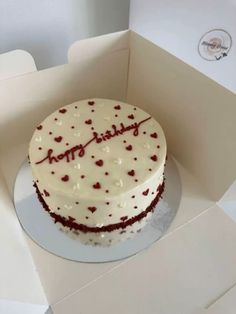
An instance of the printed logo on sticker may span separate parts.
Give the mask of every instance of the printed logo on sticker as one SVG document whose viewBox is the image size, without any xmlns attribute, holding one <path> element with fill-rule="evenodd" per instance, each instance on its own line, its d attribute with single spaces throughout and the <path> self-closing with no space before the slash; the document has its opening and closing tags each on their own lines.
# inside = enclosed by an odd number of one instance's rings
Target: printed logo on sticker
<svg viewBox="0 0 236 314">
<path fill-rule="evenodd" d="M 222 29 L 214 29 L 205 33 L 201 38 L 198 45 L 198 51 L 200 56 L 204 59 L 208 61 L 218 61 L 223 59 L 228 56 L 229 53 L 232 46 L 232 38 L 230 34 L 226 31 Z"/>
</svg>

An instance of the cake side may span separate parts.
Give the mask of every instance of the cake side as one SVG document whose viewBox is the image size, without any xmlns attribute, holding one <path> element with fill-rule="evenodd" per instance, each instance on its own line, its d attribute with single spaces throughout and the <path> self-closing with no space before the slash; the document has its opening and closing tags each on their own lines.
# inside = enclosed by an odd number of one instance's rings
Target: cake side
<svg viewBox="0 0 236 314">
<path fill-rule="evenodd" d="M 105 225 L 99 225 L 99 224 L 92 226 L 86 225 L 81 223 L 74 218 L 70 216 L 66 217 L 52 211 L 50 209 L 47 203 L 46 203 L 39 190 L 36 183 L 34 185 L 39 200 L 44 209 L 48 212 L 53 219 L 55 223 L 59 222 L 60 224 L 69 229 L 75 231 L 80 231 L 84 233 L 91 233 L 112 232 L 121 229 L 125 229 L 130 226 L 132 226 L 136 223 L 140 223 L 145 224 L 151 216 L 154 211 L 157 204 L 162 196 L 164 191 L 165 183 L 163 179 L 163 183 L 159 185 L 157 189 L 156 195 L 147 208 L 141 212 L 137 215 L 130 218 L 124 219 L 121 221 L 113 224 Z"/>
</svg>

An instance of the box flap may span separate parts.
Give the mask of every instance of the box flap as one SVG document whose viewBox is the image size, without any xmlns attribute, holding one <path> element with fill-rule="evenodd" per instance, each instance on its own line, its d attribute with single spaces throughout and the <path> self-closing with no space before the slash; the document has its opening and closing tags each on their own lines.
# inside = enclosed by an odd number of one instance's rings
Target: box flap
<svg viewBox="0 0 236 314">
<path fill-rule="evenodd" d="M 129 49 L 129 31 L 122 31 L 105 35 L 99 36 L 78 41 L 72 44 L 68 51 L 68 62 L 70 63 L 77 62 L 81 61 L 85 59 L 97 58 L 125 49 Z"/>
<path fill-rule="evenodd" d="M 1 54 L 0 55 L 0 80 L 4 80 L 13 77 L 21 75 L 32 72 L 37 71 L 35 63 L 33 58 L 28 52 L 21 50 L 15 50 L 7 53 Z"/>
<path fill-rule="evenodd" d="M 0 313 L 13 313 L 13 309 L 19 308 L 13 300 L 24 302 L 35 308 L 47 309 L 47 302 L 38 275 L 36 271 L 21 228 L 17 219 L 13 206 L 10 192 L 0 166 L 0 197 L 1 219 L 0 239 L 1 253 L 1 265 L 0 276 L 1 280 L 0 287 Z M 36 71 L 36 67 L 33 59 L 31 55 L 24 51 L 18 50 L 0 55 L 0 83 L 6 81 L 10 80 L 10 78 L 23 75 L 27 73 Z M 3 108 L 2 112 L 7 110 L 6 103 L 2 103 Z M 0 124 L 1 124 L 3 115 L 1 114 Z M 20 307 L 25 306 L 20 303 Z"/>
<path fill-rule="evenodd" d="M 108 313 L 140 314 L 149 313 L 174 314 L 178 313 L 187 314 L 193 313 L 199 307 L 203 309 L 212 301 L 219 296 L 236 282 L 236 253 L 235 249 L 236 233 L 235 225 L 220 208 L 214 206 L 183 228 L 178 229 L 153 245 L 151 249 L 128 260 L 118 267 L 82 289 L 52 306 L 56 314 L 63 314 L 67 311 L 72 313 L 79 306 L 81 311 L 85 314 L 96 312 L 97 314 Z M 94 302 L 90 302 L 91 296 L 96 295 Z"/>
</svg>

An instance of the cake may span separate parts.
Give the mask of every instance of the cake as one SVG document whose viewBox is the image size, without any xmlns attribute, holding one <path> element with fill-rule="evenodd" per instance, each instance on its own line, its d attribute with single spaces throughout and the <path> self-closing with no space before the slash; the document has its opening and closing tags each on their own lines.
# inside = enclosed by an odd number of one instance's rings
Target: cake
<svg viewBox="0 0 236 314">
<path fill-rule="evenodd" d="M 29 151 L 29 157 L 36 190 L 40 201 L 53 220 L 66 230 L 70 230 L 77 234 L 81 233 L 98 234 L 115 232 L 116 236 L 137 223 L 143 224 L 147 217 L 154 209 L 161 196 L 164 189 L 164 169 L 166 157 L 166 142 L 163 130 L 158 122 L 146 112 L 135 106 L 118 101 L 105 99 L 90 99 L 76 102 L 63 107 L 48 116 L 36 129 L 30 142 Z"/>
</svg>

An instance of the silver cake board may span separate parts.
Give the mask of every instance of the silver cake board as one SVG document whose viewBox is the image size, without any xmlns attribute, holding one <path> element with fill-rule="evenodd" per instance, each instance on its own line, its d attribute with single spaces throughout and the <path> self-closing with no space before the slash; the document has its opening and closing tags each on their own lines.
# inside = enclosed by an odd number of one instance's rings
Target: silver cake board
<svg viewBox="0 0 236 314">
<path fill-rule="evenodd" d="M 51 217 L 43 208 L 37 197 L 33 184 L 33 180 L 30 167 L 27 161 L 24 162 L 18 172 L 15 183 L 14 194 L 15 209 L 19 220 L 23 228 L 33 241 L 49 252 L 61 257 L 74 261 L 91 263 L 108 262 L 114 261 L 126 258 L 135 254 L 145 249 L 159 239 L 167 231 L 177 212 L 181 196 L 181 183 L 176 164 L 173 159 L 169 157 L 166 165 L 165 174 L 166 182 L 165 191 L 163 195 L 163 199 L 159 201 L 152 217 L 145 227 L 132 238 L 107 247 L 87 245 L 82 243 L 78 239 L 74 239 L 64 232 L 60 231 L 59 224 L 55 224 Z"/>
</svg>

